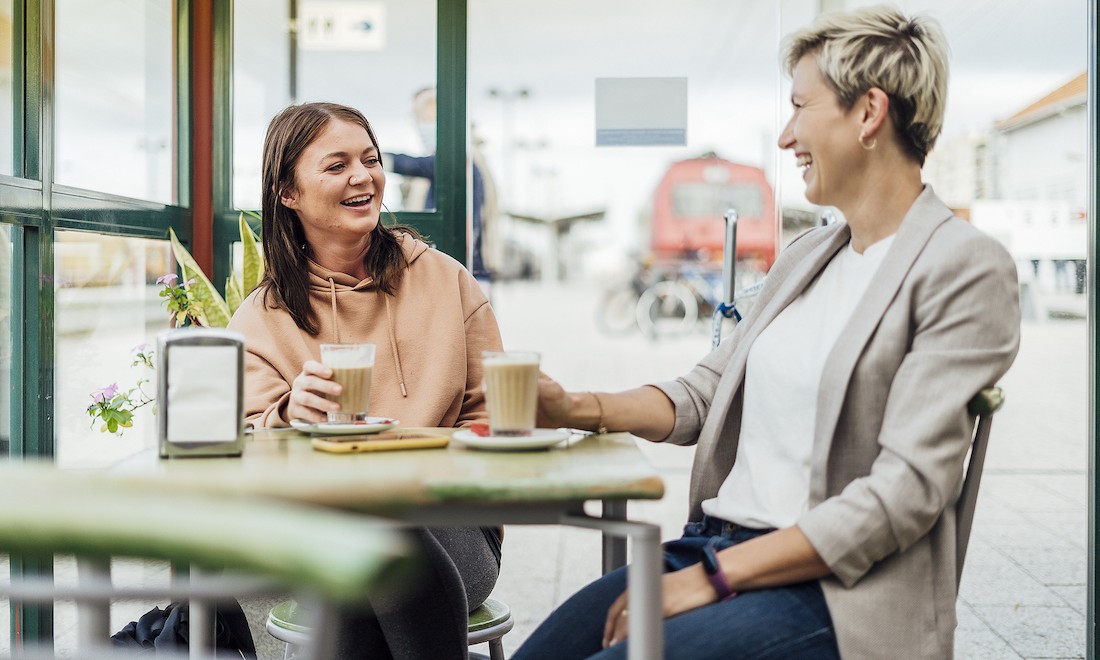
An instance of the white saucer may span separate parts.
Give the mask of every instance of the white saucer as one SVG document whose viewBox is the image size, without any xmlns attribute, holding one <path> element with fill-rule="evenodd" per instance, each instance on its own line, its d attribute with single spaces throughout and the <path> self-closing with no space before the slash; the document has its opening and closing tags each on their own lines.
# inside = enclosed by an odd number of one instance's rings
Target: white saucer
<svg viewBox="0 0 1100 660">
<path fill-rule="evenodd" d="M 330 423 L 326 422 L 316 423 L 307 422 L 302 420 L 292 420 L 290 424 L 294 429 L 313 435 L 342 435 L 375 433 L 399 426 L 399 420 L 383 417 L 368 417 L 365 421 L 350 423 Z"/>
<path fill-rule="evenodd" d="M 480 436 L 469 430 L 459 430 L 453 433 L 452 439 L 470 448 L 493 451 L 522 451 L 548 448 L 558 444 L 570 437 L 570 432 L 560 429 L 535 429 L 530 436 Z"/>
</svg>

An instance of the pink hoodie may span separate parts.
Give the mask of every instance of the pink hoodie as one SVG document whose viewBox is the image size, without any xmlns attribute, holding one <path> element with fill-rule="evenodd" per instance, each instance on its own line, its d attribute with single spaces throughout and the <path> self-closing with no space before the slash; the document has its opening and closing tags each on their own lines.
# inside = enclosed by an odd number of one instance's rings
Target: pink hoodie
<svg viewBox="0 0 1100 660">
<path fill-rule="evenodd" d="M 501 338 L 493 312 L 476 281 L 461 264 L 421 242 L 403 234 L 402 243 L 409 265 L 392 297 L 370 287 L 372 279 L 360 281 L 346 274 L 330 271 L 310 261 L 310 300 L 318 321 L 319 335 L 315 337 L 299 329 L 285 309 L 264 308 L 262 290 L 252 291 L 234 315 L 228 327 L 246 336 L 245 407 L 247 420 L 259 427 L 287 426 L 286 408 L 291 386 L 307 359 L 319 360 L 319 343 L 372 343 L 377 345 L 369 414 L 397 418 L 405 426 L 452 427 L 487 418 L 482 389 L 481 352 L 501 349 Z"/>
</svg>

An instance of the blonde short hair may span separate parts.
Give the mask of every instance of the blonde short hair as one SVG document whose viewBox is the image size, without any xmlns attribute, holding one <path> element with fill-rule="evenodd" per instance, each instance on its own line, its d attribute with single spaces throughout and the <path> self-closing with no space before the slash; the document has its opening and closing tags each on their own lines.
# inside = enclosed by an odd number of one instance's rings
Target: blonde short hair
<svg viewBox="0 0 1100 660">
<path fill-rule="evenodd" d="M 824 78 L 835 92 L 842 107 L 851 108 L 861 95 L 873 87 L 881 88 L 890 98 L 889 109 L 901 146 L 908 155 L 921 165 L 941 132 L 946 101 L 948 74 L 948 45 L 938 22 L 926 16 L 907 17 L 894 7 L 882 5 L 846 12 L 827 13 L 818 17 L 809 27 L 786 36 L 783 46 L 783 59 L 788 74 L 792 74 L 799 61 L 807 55 L 814 57 Z"/>
</svg>

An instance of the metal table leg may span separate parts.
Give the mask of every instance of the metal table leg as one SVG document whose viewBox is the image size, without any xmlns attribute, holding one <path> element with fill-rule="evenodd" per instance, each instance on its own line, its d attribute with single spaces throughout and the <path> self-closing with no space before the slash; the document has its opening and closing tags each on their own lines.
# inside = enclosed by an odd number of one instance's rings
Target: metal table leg
<svg viewBox="0 0 1100 660">
<path fill-rule="evenodd" d="M 196 596 L 189 599 L 189 657 L 193 659 L 209 657 L 213 652 L 214 646 L 214 624 L 213 601 Z M 190 572 L 190 579 L 203 583 L 203 578 L 209 575 L 208 571 L 192 566 Z"/>
<path fill-rule="evenodd" d="M 604 533 L 602 540 L 602 570 L 604 575 L 627 564 L 627 544 L 625 539 Z M 626 521 L 628 512 L 628 501 L 617 501 L 603 500 L 601 517 L 606 520 Z"/>
<path fill-rule="evenodd" d="M 105 641 L 110 635 L 110 601 L 109 596 L 111 585 L 111 560 L 78 556 L 76 560 L 79 584 L 86 588 L 101 590 L 104 595 L 103 599 L 85 599 L 77 602 L 78 651 L 84 652 L 103 647 Z"/>
<path fill-rule="evenodd" d="M 628 660 L 660 660 L 663 656 L 663 623 L 661 615 L 661 582 L 662 568 L 660 544 L 660 527 L 647 523 L 566 514 L 560 519 L 561 524 L 597 529 L 607 534 L 628 539 L 634 559 L 628 571 L 628 607 L 629 611 Z"/>
</svg>

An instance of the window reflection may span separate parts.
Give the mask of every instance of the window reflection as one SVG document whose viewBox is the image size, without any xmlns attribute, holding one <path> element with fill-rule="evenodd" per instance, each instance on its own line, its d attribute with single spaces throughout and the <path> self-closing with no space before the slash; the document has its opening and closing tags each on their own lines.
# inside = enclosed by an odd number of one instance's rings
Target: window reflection
<svg viewBox="0 0 1100 660">
<path fill-rule="evenodd" d="M 434 88 L 436 59 L 436 0 L 404 0 L 400 2 L 340 3 L 297 3 L 299 32 L 296 48 L 292 51 L 287 27 L 291 3 L 266 0 L 236 0 L 234 7 L 234 155 L 233 202 L 237 209 L 259 209 L 262 142 L 267 124 L 276 113 L 291 102 L 332 101 L 360 109 L 372 124 L 384 151 L 429 157 L 434 150 L 435 117 L 414 111 L 414 96 L 419 89 Z M 419 178 L 413 180 L 388 173 L 385 203 L 390 210 L 423 210 L 429 181 Z M 292 81 L 290 71 L 298 72 Z"/>
<path fill-rule="evenodd" d="M 109 3 L 89 3 L 78 0 L 56 0 L 56 181 L 61 184 L 165 203 L 176 202 L 175 175 L 174 89 L 175 82 L 173 17 L 175 13 L 173 0 L 119 0 Z"/>
<path fill-rule="evenodd" d="M 131 364 L 133 349 L 143 344 L 155 345 L 157 333 L 169 327 L 169 317 L 157 292 L 162 288 L 155 279 L 175 270 L 167 241 L 112 237 L 75 232 L 57 232 L 55 261 L 56 303 L 55 318 L 56 349 L 55 412 L 58 443 L 57 460 L 62 467 L 95 467 L 108 465 L 133 452 L 155 444 L 156 433 L 151 405 L 137 413 L 133 427 L 119 436 L 101 432 L 101 423 L 93 423 L 86 411 L 96 390 L 114 385 L 122 392 L 134 387 L 141 378 L 152 381 L 143 386 L 146 392 L 155 393 L 155 377 L 151 371 Z"/>
</svg>

